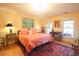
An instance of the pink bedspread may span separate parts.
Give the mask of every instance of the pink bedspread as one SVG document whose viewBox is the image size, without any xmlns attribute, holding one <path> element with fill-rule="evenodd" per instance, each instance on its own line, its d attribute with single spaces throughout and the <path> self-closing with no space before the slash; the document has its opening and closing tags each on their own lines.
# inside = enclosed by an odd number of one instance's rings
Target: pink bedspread
<svg viewBox="0 0 79 59">
<path fill-rule="evenodd" d="M 51 35 L 44 33 L 35 33 L 37 34 L 27 35 L 21 35 L 20 33 L 19 38 L 20 42 L 24 45 L 27 51 L 29 52 L 34 48 L 39 46 L 45 43 L 53 41 L 52 40 Z"/>
</svg>

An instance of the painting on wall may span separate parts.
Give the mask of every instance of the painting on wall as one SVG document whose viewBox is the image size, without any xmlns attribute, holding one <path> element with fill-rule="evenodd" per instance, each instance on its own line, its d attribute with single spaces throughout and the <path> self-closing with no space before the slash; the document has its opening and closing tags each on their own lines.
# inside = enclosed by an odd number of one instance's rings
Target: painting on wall
<svg viewBox="0 0 79 59">
<path fill-rule="evenodd" d="M 29 29 L 34 27 L 34 19 L 25 17 L 23 17 L 22 22 L 22 27 L 25 28 Z"/>
<path fill-rule="evenodd" d="M 60 21 L 58 20 L 56 21 L 55 22 L 54 27 L 60 27 Z"/>
</svg>

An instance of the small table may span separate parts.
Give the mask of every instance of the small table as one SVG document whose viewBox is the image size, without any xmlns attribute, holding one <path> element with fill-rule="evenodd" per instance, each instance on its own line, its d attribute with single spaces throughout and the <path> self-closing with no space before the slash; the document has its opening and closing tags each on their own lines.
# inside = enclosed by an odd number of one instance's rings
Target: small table
<svg viewBox="0 0 79 59">
<path fill-rule="evenodd" d="M 7 44 L 11 44 L 16 42 L 17 38 L 17 34 L 16 33 L 12 33 L 10 34 L 6 34 L 6 38 Z"/>
</svg>

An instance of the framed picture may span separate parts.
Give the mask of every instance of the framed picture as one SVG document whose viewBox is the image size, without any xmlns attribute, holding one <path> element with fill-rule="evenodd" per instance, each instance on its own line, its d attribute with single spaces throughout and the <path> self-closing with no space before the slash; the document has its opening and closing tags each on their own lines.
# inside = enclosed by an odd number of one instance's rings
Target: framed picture
<svg viewBox="0 0 79 59">
<path fill-rule="evenodd" d="M 56 21 L 55 22 L 54 27 L 60 27 L 60 21 L 58 20 Z"/>
<path fill-rule="evenodd" d="M 29 29 L 34 27 L 34 19 L 25 17 L 23 17 L 22 20 L 22 27 L 25 28 Z"/>
</svg>

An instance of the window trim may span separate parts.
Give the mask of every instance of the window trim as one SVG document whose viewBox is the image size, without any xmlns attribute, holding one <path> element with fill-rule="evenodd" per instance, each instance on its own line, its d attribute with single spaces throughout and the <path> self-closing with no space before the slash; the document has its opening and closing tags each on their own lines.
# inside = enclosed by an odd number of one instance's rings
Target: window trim
<svg viewBox="0 0 79 59">
<path fill-rule="evenodd" d="M 64 21 L 68 21 L 73 20 L 74 21 L 73 26 L 73 37 L 69 36 L 65 36 L 63 35 L 64 38 L 74 38 L 74 35 L 75 31 L 74 33 L 75 29 L 75 18 L 73 17 L 69 17 L 71 18 L 64 18 L 62 24 L 63 24 L 62 29 L 62 34 L 64 31 Z"/>
<path fill-rule="evenodd" d="M 52 28 L 53 28 L 53 25 L 52 20 L 50 20 L 46 22 L 46 28 L 45 26 L 46 33 L 48 33 L 47 30 L 47 24 L 51 23 L 52 24 Z M 52 31 L 52 29 L 50 30 Z M 50 33 L 50 32 L 49 31 L 49 33 Z"/>
</svg>

